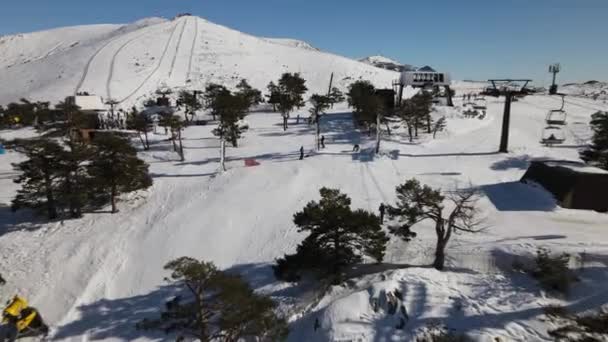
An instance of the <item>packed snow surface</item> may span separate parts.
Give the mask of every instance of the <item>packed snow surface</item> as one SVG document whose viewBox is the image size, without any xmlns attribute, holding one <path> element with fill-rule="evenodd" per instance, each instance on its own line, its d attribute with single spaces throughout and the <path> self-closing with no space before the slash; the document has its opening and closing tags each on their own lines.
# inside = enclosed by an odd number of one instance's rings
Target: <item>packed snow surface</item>
<svg viewBox="0 0 608 342">
<path fill-rule="evenodd" d="M 395 121 L 390 137 L 384 132 L 380 155 L 373 154 L 374 141 L 353 127 L 351 110 L 339 103 L 321 121 L 327 149 L 314 153 L 314 129 L 306 124 L 307 108 L 292 113 L 287 132 L 282 131 L 280 115 L 262 107 L 247 116 L 248 129 L 238 148 L 228 148 L 228 172 L 218 174 L 219 140 L 211 134 L 215 124 L 187 127 L 184 132 L 185 162 L 180 162 L 161 129 L 152 135 L 152 150 L 139 153 L 149 164 L 155 185 L 148 190 L 123 196 L 117 214 L 88 213 L 82 219 L 51 222 L 38 221 L 26 212 L 11 213 L 9 204 L 17 189 L 11 164 L 24 158 L 11 150 L 0 156 L 0 272 L 9 282 L 0 289 L 0 300 L 19 292 L 38 308 L 52 327 L 51 339 L 73 341 L 104 340 L 172 340 L 172 336 L 136 330 L 133 325 L 143 318 L 157 316 L 164 301 L 176 292 L 164 280 L 163 264 L 183 255 L 215 262 L 221 268 L 242 274 L 258 292 L 271 295 L 291 323 L 290 341 L 409 341 L 427 325 L 439 322 L 482 341 L 551 341 L 542 307 L 558 303 L 577 313 L 607 304 L 608 215 L 595 212 L 561 209 L 547 191 L 518 182 L 531 161 L 542 159 L 578 161 L 578 149 L 590 140 L 589 116 L 607 106 L 591 99 L 568 98 L 564 108 L 568 113 L 565 144 L 551 148 L 539 144 L 547 111 L 561 107 L 560 97 L 529 96 L 513 103 L 509 154 L 497 153 L 503 106 L 502 99 L 488 99 L 485 119 L 464 119 L 459 95 L 483 86 L 456 83 L 456 108 L 437 107 L 433 115 L 447 117 L 447 130 L 433 139 L 425 134 L 412 143 Z M 153 21 L 137 29 L 118 34 L 122 26 L 70 27 L 56 37 L 57 52 L 19 65 L 18 52 L 1 58 L 0 84 L 15 84 L 1 89 L 0 99 L 7 102 L 17 96 L 56 100 L 78 89 L 135 103 L 163 82 L 172 87 L 201 86 L 211 81 L 232 85 L 244 76 L 260 89 L 286 71 L 301 72 L 311 92 L 326 92 L 329 73 L 334 72 L 341 88 L 358 78 L 370 79 L 379 86 L 389 86 L 395 74 L 330 54 L 278 44 L 230 30 L 193 16 L 170 21 Z M 353 207 L 376 211 L 380 203 L 395 203 L 395 186 L 414 177 L 424 183 L 447 190 L 472 186 L 480 189 L 480 207 L 487 229 L 481 233 L 454 235 L 447 249 L 448 269 L 442 273 L 430 268 L 435 239 L 430 221 L 415 226 L 418 237 L 408 244 L 392 236 L 383 265 L 363 264 L 345 284 L 320 290 L 315 283 L 285 284 L 274 279 L 270 266 L 277 257 L 293 252 L 304 237 L 292 223 L 292 215 L 310 201 L 318 199 L 320 186 L 338 188 L 353 198 Z M 539 247 L 568 252 L 583 261 L 576 267 L 580 280 L 567 298 L 548 296 L 529 276 L 511 271 L 513 260 L 528 261 Z M 391 314 L 386 300 L 398 289 L 409 318 L 402 330 L 396 329 L 400 316 Z M 0 131 L 1 139 L 35 136 L 35 131 Z M 51 41 L 35 33 L 24 35 L 35 42 Z M 244 159 L 255 159 L 261 165 L 245 168 Z M 298 161 L 300 145 L 310 156 Z M 2 38 L 5 45 L 23 38 Z M 77 47 L 66 49 L 66 43 L 80 41 Z M 361 145 L 360 153 L 352 153 L 354 143 Z"/>
</svg>

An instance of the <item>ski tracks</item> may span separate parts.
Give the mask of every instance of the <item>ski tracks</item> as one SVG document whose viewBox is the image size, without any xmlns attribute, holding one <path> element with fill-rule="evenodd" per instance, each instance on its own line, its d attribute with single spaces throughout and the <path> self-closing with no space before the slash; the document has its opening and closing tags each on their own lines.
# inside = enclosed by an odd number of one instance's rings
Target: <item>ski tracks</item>
<svg viewBox="0 0 608 342">
<path fill-rule="evenodd" d="M 126 96 L 119 101 L 120 104 L 130 98 L 138 92 L 151 78 L 160 68 L 165 58 L 168 51 L 169 47 L 177 28 L 177 22 L 173 28 L 172 32 L 166 44 L 162 54 L 157 65 L 154 69 L 142 82 L 142 83 Z"/>
<path fill-rule="evenodd" d="M 168 79 L 172 77 L 177 59 L 179 51 L 183 37 L 186 25 L 187 25 L 188 20 L 184 20 L 180 34 L 178 40 L 175 50 L 175 53 L 173 57 L 170 69 L 169 68 Z"/>
<path fill-rule="evenodd" d="M 190 80 L 191 75 L 192 71 L 192 66 L 195 52 L 196 44 L 196 43 L 198 39 L 198 18 L 194 17 L 195 28 L 195 32 L 194 37 L 192 43 L 191 50 L 188 67 L 188 71 L 186 77 L 186 81 Z"/>
</svg>

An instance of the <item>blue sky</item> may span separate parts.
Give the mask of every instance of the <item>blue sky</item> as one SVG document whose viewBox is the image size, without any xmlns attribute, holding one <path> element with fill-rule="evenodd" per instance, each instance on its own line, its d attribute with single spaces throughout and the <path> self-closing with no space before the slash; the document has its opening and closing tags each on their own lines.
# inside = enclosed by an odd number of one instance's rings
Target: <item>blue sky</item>
<svg viewBox="0 0 608 342">
<path fill-rule="evenodd" d="M 608 0 L 420 0 L 416 1 L 398 0 L 123 0 L 3 0 L 0 15 L 0 34 L 26 32 L 55 27 L 81 24 L 130 22 L 144 17 L 155 16 L 171 17 L 179 12 L 189 12 L 207 19 L 254 35 L 295 38 L 307 41 L 321 49 L 354 58 L 380 54 L 414 65 L 429 64 L 440 70 L 450 71 L 455 79 L 484 79 L 496 77 L 530 77 L 541 83 L 549 82 L 548 63 L 561 62 L 564 70 L 559 77 L 560 82 L 581 81 L 592 79 L 608 80 L 608 26 L 605 21 L 608 14 Z"/>
</svg>

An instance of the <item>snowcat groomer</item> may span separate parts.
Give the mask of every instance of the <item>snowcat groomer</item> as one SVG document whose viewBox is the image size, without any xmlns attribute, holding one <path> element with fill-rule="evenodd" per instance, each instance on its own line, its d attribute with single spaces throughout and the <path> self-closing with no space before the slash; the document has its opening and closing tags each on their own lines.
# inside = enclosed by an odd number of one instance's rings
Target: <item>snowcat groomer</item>
<svg viewBox="0 0 608 342">
<path fill-rule="evenodd" d="M 39 312 L 34 307 L 29 307 L 27 301 L 23 298 L 16 295 L 10 302 L 9 300 L 7 307 L 3 310 L 2 317 L 2 325 L 0 335 L 0 342 L 11 342 L 23 337 L 42 336 L 48 335 L 48 327 L 44 322 Z"/>
</svg>

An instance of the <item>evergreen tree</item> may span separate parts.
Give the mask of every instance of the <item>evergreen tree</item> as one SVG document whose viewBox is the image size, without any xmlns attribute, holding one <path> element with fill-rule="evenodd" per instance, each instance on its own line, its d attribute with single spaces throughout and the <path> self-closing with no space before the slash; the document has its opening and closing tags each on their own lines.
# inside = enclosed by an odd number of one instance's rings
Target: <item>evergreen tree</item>
<svg viewBox="0 0 608 342">
<path fill-rule="evenodd" d="M 329 95 L 331 106 L 333 109 L 333 105 L 339 103 L 343 102 L 345 99 L 345 97 L 342 91 L 338 90 L 340 89 L 336 87 L 333 87 L 330 92 Z"/>
<path fill-rule="evenodd" d="M 379 138 L 380 128 L 379 123 L 383 109 L 382 100 L 375 95 L 375 87 L 368 81 L 362 80 L 355 82 L 349 86 L 348 99 L 349 106 L 353 108 L 355 119 L 358 125 L 364 125 L 370 136 L 372 132 L 372 128 L 376 127 L 376 132 Z M 377 149 L 379 149 L 379 140 L 377 142 Z"/>
<path fill-rule="evenodd" d="M 608 171 L 608 112 L 604 112 L 600 111 L 592 115 L 591 126 L 593 133 L 592 142 L 590 146 L 579 154 L 582 160 L 591 165 Z"/>
<path fill-rule="evenodd" d="M 256 294 L 240 277 L 219 271 L 212 263 L 201 261 L 186 257 L 182 257 L 168 263 L 164 268 L 172 272 L 168 280 L 184 288 L 189 293 L 191 300 L 185 301 L 179 296 L 166 303 L 165 310 L 161 315 L 160 319 L 143 321 L 138 324 L 139 329 L 160 329 L 167 333 L 174 332 L 178 334 L 178 339 L 192 337 L 204 342 L 217 341 L 230 341 L 251 340 L 272 342 L 285 340 L 288 333 L 287 323 L 284 319 L 277 317 L 274 312 L 275 306 L 272 300 L 264 296 Z"/>
<path fill-rule="evenodd" d="M 421 125 L 424 119 L 427 118 L 428 113 L 425 109 L 425 103 L 426 99 L 417 95 L 407 100 L 404 100 L 401 107 L 397 109 L 397 114 L 406 126 L 408 130 L 409 141 L 412 142 L 414 137 L 418 137 L 418 129 Z"/>
<path fill-rule="evenodd" d="M 445 129 L 447 125 L 446 117 L 445 116 L 440 118 L 434 123 L 433 128 L 433 139 L 435 139 L 437 133 L 445 130 Z"/>
<path fill-rule="evenodd" d="M 237 90 L 238 90 L 236 94 L 247 100 L 249 109 L 250 108 L 257 105 L 263 102 L 262 93 L 258 90 L 251 87 L 248 83 L 246 79 L 242 79 L 240 83 L 236 86 Z"/>
<path fill-rule="evenodd" d="M 283 126 L 284 130 L 287 130 L 287 121 L 291 113 L 295 107 L 300 107 L 304 105 L 303 95 L 308 89 L 305 85 L 305 80 L 301 77 L 299 73 L 284 73 L 279 80 L 278 85 L 278 108 L 282 115 L 283 119 Z"/>
<path fill-rule="evenodd" d="M 308 203 L 303 210 L 294 215 L 294 222 L 298 227 L 300 232 L 306 232 L 310 233 L 298 247 L 296 254 L 279 259 L 274 267 L 276 277 L 290 281 L 297 280 L 303 271 L 318 273 L 322 277 L 332 277 L 333 282 L 337 283 L 342 280 L 345 267 L 362 261 L 362 255 L 369 256 L 379 262 L 383 260 L 386 244 L 389 239 L 382 230 L 377 216 L 369 212 L 359 209 L 353 211 L 350 207 L 351 201 L 349 197 L 334 189 L 320 188 L 321 199 L 319 202 L 313 201 Z"/>
<path fill-rule="evenodd" d="M 248 99 L 241 95 L 232 95 L 229 90 L 218 95 L 214 103 L 213 111 L 219 114 L 220 122 L 217 128 L 213 130 L 213 134 L 220 138 L 220 167 L 222 171 L 225 171 L 225 167 L 226 141 L 230 141 L 234 147 L 238 147 L 238 140 L 241 136 L 243 129 L 238 122 L 243 119 L 249 107 L 250 103 Z"/>
<path fill-rule="evenodd" d="M 69 218 L 78 218 L 82 216 L 82 211 L 87 203 L 87 196 L 89 192 L 88 186 L 90 181 L 87 171 L 87 165 L 92 155 L 92 151 L 90 147 L 82 143 L 67 141 L 68 150 L 64 150 L 60 158 L 61 163 L 59 171 L 60 179 L 57 199 L 60 206 L 68 209 Z"/>
<path fill-rule="evenodd" d="M 182 138 L 182 131 L 184 127 L 184 123 L 179 116 L 175 115 L 169 115 L 171 116 L 166 116 L 161 119 L 160 125 L 170 130 L 171 136 L 170 141 L 171 139 L 174 151 L 178 153 L 181 161 L 185 161 Z"/>
<path fill-rule="evenodd" d="M 420 123 L 425 122 L 426 124 L 427 133 L 430 134 L 432 131 L 432 125 L 433 121 L 431 115 L 432 101 L 433 97 L 432 94 L 426 91 L 422 91 L 414 96 L 414 100 L 418 108 L 417 112 L 417 116 L 419 119 Z M 416 134 L 417 137 L 417 131 Z"/>
<path fill-rule="evenodd" d="M 198 97 L 198 93 L 195 91 L 191 92 L 186 90 L 182 90 L 179 94 L 179 102 L 185 106 L 184 116 L 186 122 L 189 122 L 188 114 L 193 118 L 197 111 L 203 108 L 203 104 L 199 101 Z"/>
<path fill-rule="evenodd" d="M 395 207 L 388 206 L 388 213 L 391 218 L 398 218 L 400 225 L 389 227 L 392 233 L 407 241 L 416 236 L 411 230 L 411 227 L 420 222 L 428 219 L 434 222 L 437 239 L 433 267 L 439 270 L 443 270 L 445 262 L 445 250 L 453 232 L 479 232 L 478 226 L 476 202 L 477 198 L 476 193 L 472 190 L 455 191 L 446 198 L 452 203 L 452 208 L 448 215 L 444 215 L 444 201 L 446 197 L 442 195 L 440 190 L 434 189 L 426 185 L 422 185 L 414 178 L 396 187 L 397 201 Z"/>
<path fill-rule="evenodd" d="M 94 188 L 107 196 L 111 203 L 113 213 L 117 213 L 116 198 L 120 193 L 130 192 L 150 187 L 152 184 L 152 180 L 148 172 L 148 165 L 137 157 L 137 153 L 128 140 L 113 134 L 98 134 L 93 141 L 95 152 L 91 160 L 87 167 L 93 183 Z"/>
<path fill-rule="evenodd" d="M 313 94 L 310 99 L 310 102 L 312 106 L 310 109 L 311 117 L 315 123 L 316 129 L 316 135 L 317 147 L 318 151 L 321 148 L 320 143 L 320 119 L 321 115 L 325 113 L 325 111 L 329 108 L 331 101 L 327 96 L 317 95 L 319 94 Z"/>
<path fill-rule="evenodd" d="M 13 165 L 17 171 L 22 173 L 13 181 L 21 186 L 12 202 L 12 210 L 15 211 L 24 208 L 29 208 L 44 211 L 49 219 L 54 219 L 58 217 L 58 205 L 57 201 L 58 191 L 58 181 L 61 176 L 60 171 L 62 168 L 62 159 L 64 155 L 64 150 L 57 142 L 47 139 L 36 139 L 32 140 L 24 140 L 14 142 L 17 150 L 25 154 L 28 159 L 22 162 Z"/>
<path fill-rule="evenodd" d="M 273 111 L 276 112 L 277 110 L 277 106 L 279 103 L 280 96 L 280 92 L 278 86 L 271 81 L 268 85 L 267 87 L 268 93 L 269 94 L 265 96 L 268 98 L 267 102 L 273 106 Z"/>
<path fill-rule="evenodd" d="M 148 138 L 148 134 L 151 130 L 152 123 L 148 116 L 137 111 L 136 107 L 133 107 L 131 112 L 128 117 L 127 122 L 127 128 L 137 131 L 140 140 L 144 149 L 145 150 L 149 150 L 150 146 Z"/>
<path fill-rule="evenodd" d="M 212 83 L 207 85 L 203 96 L 205 101 L 204 105 L 205 109 L 210 110 L 215 122 L 217 113 L 212 109 L 215 108 L 214 102 L 219 95 L 228 92 L 228 89 L 221 85 Z"/>
</svg>

